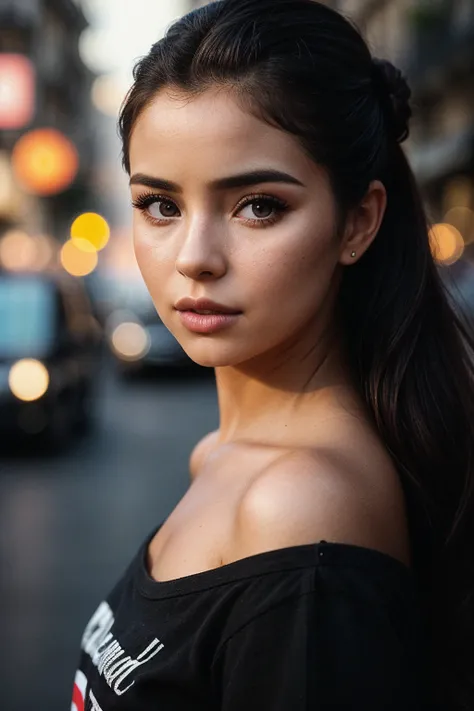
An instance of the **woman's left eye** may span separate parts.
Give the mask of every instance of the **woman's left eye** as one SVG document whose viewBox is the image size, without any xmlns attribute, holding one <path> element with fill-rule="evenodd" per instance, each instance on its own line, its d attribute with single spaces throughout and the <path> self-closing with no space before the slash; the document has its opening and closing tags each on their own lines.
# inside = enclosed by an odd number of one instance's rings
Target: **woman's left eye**
<svg viewBox="0 0 474 711">
<path fill-rule="evenodd" d="M 273 223 L 277 221 L 281 213 L 285 212 L 288 206 L 285 202 L 277 198 L 268 196 L 256 196 L 246 200 L 244 204 L 239 207 L 238 212 L 240 213 L 250 207 L 250 214 L 246 216 L 245 220 L 255 224 L 262 223 L 264 224 Z"/>
</svg>

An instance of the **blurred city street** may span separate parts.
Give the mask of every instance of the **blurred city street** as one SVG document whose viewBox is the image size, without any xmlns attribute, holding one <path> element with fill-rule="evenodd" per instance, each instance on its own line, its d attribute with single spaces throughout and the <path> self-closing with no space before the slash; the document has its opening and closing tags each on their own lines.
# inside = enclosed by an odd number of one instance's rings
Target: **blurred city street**
<svg viewBox="0 0 474 711">
<path fill-rule="evenodd" d="M 0 683 L 2 690 L 1 711 L 63 711 L 70 708 L 72 687 L 82 632 L 97 604 L 109 590 L 149 531 L 169 514 L 189 485 L 188 458 L 193 445 L 200 437 L 217 426 L 217 405 L 212 370 L 191 375 L 173 374 L 121 381 L 108 363 L 104 368 L 97 420 L 91 433 L 61 455 L 39 457 L 12 455 L 0 459 L 0 562 L 2 573 L 0 585 L 2 645 Z"/>
</svg>

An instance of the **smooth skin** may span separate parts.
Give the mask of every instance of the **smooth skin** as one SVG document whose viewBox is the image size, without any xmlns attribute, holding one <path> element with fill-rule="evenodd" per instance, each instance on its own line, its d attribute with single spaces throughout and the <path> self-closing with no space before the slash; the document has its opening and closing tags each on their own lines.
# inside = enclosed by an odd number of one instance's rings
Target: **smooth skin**
<svg viewBox="0 0 474 711">
<path fill-rule="evenodd" d="M 386 190 L 380 181 L 372 182 L 361 204 L 352 211 L 337 235 L 335 199 L 325 169 L 310 160 L 295 137 L 269 125 L 242 108 L 230 89 L 209 89 L 196 98 L 165 87 L 138 117 L 130 141 L 131 190 L 134 207 L 134 246 L 138 264 L 159 315 L 193 361 L 215 369 L 219 409 L 219 428 L 199 441 L 190 456 L 191 486 L 149 545 L 149 573 L 160 582 L 211 569 L 261 552 L 326 540 L 374 548 L 410 565 L 410 550 L 404 498 L 398 474 L 350 380 L 333 311 L 342 272 L 360 258 L 375 239 L 386 207 Z M 243 312 L 232 326 L 213 334 L 191 333 L 182 323 L 174 305 L 183 296 L 209 298 Z M 287 175 L 284 182 L 267 177 L 255 184 L 225 178 L 271 169 Z M 284 210 L 269 201 L 269 197 L 287 206 Z"/>
</svg>

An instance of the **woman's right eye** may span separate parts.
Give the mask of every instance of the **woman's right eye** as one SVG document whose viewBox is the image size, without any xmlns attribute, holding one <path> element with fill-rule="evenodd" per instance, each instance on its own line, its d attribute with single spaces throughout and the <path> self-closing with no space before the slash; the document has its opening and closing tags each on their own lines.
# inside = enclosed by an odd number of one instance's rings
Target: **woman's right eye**
<svg viewBox="0 0 474 711">
<path fill-rule="evenodd" d="M 178 216 L 174 212 L 174 210 L 178 210 L 177 206 L 170 199 L 163 196 L 147 195 L 142 195 L 132 202 L 132 206 L 142 212 L 156 222 L 165 222 L 170 218 Z"/>
</svg>

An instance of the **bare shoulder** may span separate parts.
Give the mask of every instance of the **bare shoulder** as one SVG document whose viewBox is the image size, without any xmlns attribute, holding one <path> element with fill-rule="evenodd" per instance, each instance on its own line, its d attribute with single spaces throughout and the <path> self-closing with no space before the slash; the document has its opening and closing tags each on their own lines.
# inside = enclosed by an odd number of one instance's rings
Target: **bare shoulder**
<svg viewBox="0 0 474 711">
<path fill-rule="evenodd" d="M 195 479 L 206 458 L 217 444 L 219 434 L 219 430 L 214 430 L 203 437 L 197 442 L 192 451 L 189 458 L 189 468 L 191 480 Z"/>
<path fill-rule="evenodd" d="M 410 554 L 403 496 L 391 472 L 378 472 L 378 477 L 361 476 L 355 465 L 332 451 L 297 450 L 284 453 L 264 471 L 246 492 L 239 505 L 236 517 L 233 557 L 240 558 L 265 551 L 321 541 L 347 543 L 376 549 L 398 559 L 410 566 Z M 373 486 L 375 480 L 385 483 Z"/>
</svg>

